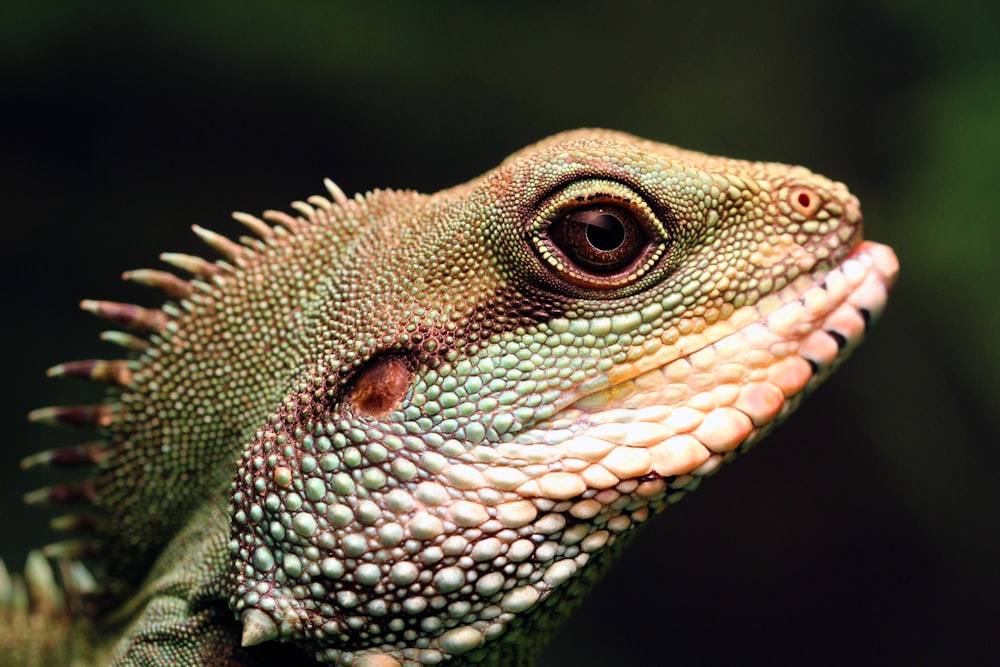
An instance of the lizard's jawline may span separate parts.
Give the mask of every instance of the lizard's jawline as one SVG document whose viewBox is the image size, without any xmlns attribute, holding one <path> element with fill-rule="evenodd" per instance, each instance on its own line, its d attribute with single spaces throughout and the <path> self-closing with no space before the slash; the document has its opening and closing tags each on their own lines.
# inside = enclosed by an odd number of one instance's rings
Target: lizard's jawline
<svg viewBox="0 0 1000 667">
<path fill-rule="evenodd" d="M 886 304 L 888 289 L 892 287 L 898 272 L 898 260 L 890 247 L 871 241 L 863 241 L 839 264 L 817 276 L 809 275 L 807 284 L 794 282 L 773 295 L 766 297 L 750 308 L 762 310 L 751 319 L 729 332 L 705 339 L 696 346 L 683 348 L 684 340 L 672 345 L 664 344 L 664 350 L 681 349 L 677 354 L 656 356 L 652 364 L 648 354 L 631 367 L 638 371 L 616 378 L 611 371 L 584 382 L 568 393 L 563 410 L 575 408 L 584 400 L 599 392 L 650 372 L 658 370 L 677 359 L 687 359 L 717 344 L 723 339 L 754 325 L 766 326 L 770 316 L 777 311 L 804 300 L 812 290 L 827 290 L 827 281 L 832 274 L 848 271 L 862 271 L 865 279 L 881 284 L 882 289 L 869 293 L 874 286 L 859 282 L 849 293 L 834 301 L 829 311 L 846 302 L 855 306 L 864 319 L 866 327 L 876 322 Z M 847 357 L 864 336 L 863 330 L 860 335 L 837 346 L 845 350 L 837 359 L 837 363 Z M 820 372 L 827 370 L 818 359 L 808 359 L 816 364 Z M 825 331 L 821 323 L 816 323 L 810 331 Z M 734 319 L 735 315 L 720 323 L 724 326 Z M 860 299 L 856 305 L 851 298 Z M 863 290 L 869 290 L 862 294 L 857 294 Z"/>
<path fill-rule="evenodd" d="M 675 345 L 641 357 L 656 362 L 609 373 L 597 381 L 585 381 L 571 403 L 554 417 L 553 421 L 573 425 L 558 432 L 530 428 L 497 447 L 510 466 L 523 469 L 544 459 L 547 464 L 561 464 L 567 472 L 581 477 L 588 489 L 612 488 L 624 480 L 701 476 L 713 472 L 732 452 L 750 447 L 783 419 L 851 353 L 864 337 L 866 327 L 880 315 L 899 266 L 891 248 L 867 241 L 858 246 L 842 263 L 818 276 L 796 282 L 758 304 L 752 318 L 738 312 L 729 321 L 742 318 L 740 325 L 679 353 Z M 550 497 L 560 501 L 558 490 L 572 485 L 547 483 L 544 477 L 526 482 L 518 491 L 528 497 Z M 748 369 L 728 361 L 747 355 L 755 360 Z M 546 489 L 556 489 L 554 497 Z"/>
</svg>

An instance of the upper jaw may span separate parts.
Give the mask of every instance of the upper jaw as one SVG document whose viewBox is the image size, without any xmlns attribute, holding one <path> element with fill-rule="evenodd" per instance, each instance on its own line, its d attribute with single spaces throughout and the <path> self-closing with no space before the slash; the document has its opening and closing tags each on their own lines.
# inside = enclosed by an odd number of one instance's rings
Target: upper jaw
<svg viewBox="0 0 1000 667">
<path fill-rule="evenodd" d="M 517 492 L 528 497 L 551 496 L 554 501 L 572 490 L 613 488 L 624 482 L 649 476 L 678 477 L 707 474 L 734 451 L 750 446 L 795 409 L 802 397 L 823 381 L 860 343 L 868 325 L 878 320 L 898 272 L 898 262 L 892 248 L 873 242 L 862 242 L 839 264 L 819 276 L 803 276 L 773 296 L 733 313 L 732 317 L 674 345 L 662 346 L 579 386 L 571 402 L 548 423 L 560 425 L 559 433 L 549 426 L 525 430 L 511 442 L 496 445 L 508 465 L 522 471 L 540 471 L 519 485 Z"/>
</svg>

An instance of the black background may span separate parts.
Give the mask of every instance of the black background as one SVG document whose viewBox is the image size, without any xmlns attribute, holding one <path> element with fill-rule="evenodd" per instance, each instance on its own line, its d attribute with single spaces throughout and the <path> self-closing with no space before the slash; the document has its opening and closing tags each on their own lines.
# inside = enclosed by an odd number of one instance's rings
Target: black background
<svg viewBox="0 0 1000 667">
<path fill-rule="evenodd" d="M 542 665 L 668 664 L 673 665 L 996 664 L 1000 655 L 1000 490 L 1000 381 L 996 287 L 998 239 L 997 180 L 1000 169 L 1000 5 L 956 2 L 731 3 L 717 0 L 697 3 L 507 3 L 503 12 L 471 3 L 203 3 L 13 2 L 0 7 L 0 152 L 3 416 L 0 552 L 18 570 L 28 547 L 52 540 L 45 510 L 21 508 L 21 493 L 51 481 L 44 473 L 20 473 L 15 461 L 27 453 L 79 440 L 75 435 L 25 424 L 24 413 L 37 406 L 98 400 L 94 387 L 44 380 L 43 369 L 60 361 L 115 354 L 95 337 L 102 324 L 74 309 L 82 296 L 156 304 L 148 292 L 117 280 L 124 269 L 153 266 L 164 249 L 210 255 L 188 230 L 194 222 L 234 236 L 242 231 L 227 216 L 232 209 L 256 212 L 322 191 L 321 178 L 331 176 L 349 193 L 381 186 L 436 191 L 488 170 L 511 151 L 558 130 L 601 125 L 712 153 L 804 164 L 849 184 L 864 204 L 868 236 L 896 247 L 902 263 L 901 281 L 884 319 L 852 360 L 770 439 L 647 527 L 547 650 Z"/>
</svg>

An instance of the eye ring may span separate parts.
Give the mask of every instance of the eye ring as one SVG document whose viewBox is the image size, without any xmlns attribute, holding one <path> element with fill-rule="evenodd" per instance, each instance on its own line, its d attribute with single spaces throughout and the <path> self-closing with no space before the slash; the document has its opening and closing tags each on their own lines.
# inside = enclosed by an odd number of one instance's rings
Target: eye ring
<svg viewBox="0 0 1000 667">
<path fill-rule="evenodd" d="M 552 197 L 543 208 L 534 232 L 534 242 L 536 250 L 547 267 L 560 278 L 576 287 L 604 291 L 619 289 L 635 282 L 651 270 L 667 250 L 667 234 L 661 222 L 642 198 L 629 188 L 617 182 L 588 180 L 571 184 Z"/>
</svg>

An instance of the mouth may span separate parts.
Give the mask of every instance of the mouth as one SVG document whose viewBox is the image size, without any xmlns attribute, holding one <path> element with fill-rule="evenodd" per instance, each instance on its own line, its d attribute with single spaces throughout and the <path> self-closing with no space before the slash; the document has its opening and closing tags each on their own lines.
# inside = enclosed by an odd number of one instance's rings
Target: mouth
<svg viewBox="0 0 1000 667">
<path fill-rule="evenodd" d="M 552 422 L 563 425 L 561 441 L 552 431 L 525 433 L 519 441 L 498 446 L 508 461 L 524 460 L 523 472 L 532 468 L 541 454 L 546 459 L 542 475 L 526 480 L 515 490 L 522 496 L 566 500 L 586 489 L 602 491 L 636 480 L 666 479 L 667 489 L 684 489 L 696 478 L 709 474 L 736 452 L 746 450 L 779 423 L 855 349 L 882 311 L 899 269 L 893 249 L 874 242 L 862 242 L 844 261 L 820 276 L 805 276 L 755 304 L 735 310 L 732 316 L 671 344 L 648 350 L 636 359 L 579 386 Z M 546 443 L 539 447 L 525 446 L 528 440 Z"/>
</svg>

